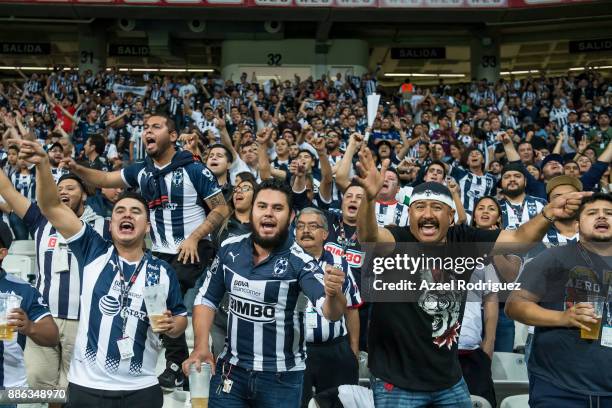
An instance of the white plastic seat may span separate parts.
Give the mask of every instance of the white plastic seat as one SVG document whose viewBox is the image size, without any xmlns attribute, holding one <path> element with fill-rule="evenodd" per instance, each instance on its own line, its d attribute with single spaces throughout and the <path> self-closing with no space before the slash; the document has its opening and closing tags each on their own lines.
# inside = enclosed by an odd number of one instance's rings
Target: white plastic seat
<svg viewBox="0 0 612 408">
<path fill-rule="evenodd" d="M 491 404 L 484 398 L 479 396 L 473 395 L 470 396 L 471 399 L 473 408 L 492 408 Z"/>
<path fill-rule="evenodd" d="M 527 368 L 523 354 L 500 352 L 495 352 L 493 355 L 492 368 L 492 377 L 494 385 L 496 397 L 498 401 L 502 401 L 507 397 L 528 393 L 529 387 Z"/>
<path fill-rule="evenodd" d="M 191 406 L 190 401 L 190 397 L 189 392 L 176 390 L 170 393 L 165 393 L 164 396 L 163 408 L 185 408 Z"/>
<path fill-rule="evenodd" d="M 35 274 L 35 270 L 33 258 L 23 255 L 18 255 L 8 254 L 4 259 L 2 263 L 3 269 L 9 274 L 11 274 L 27 282 L 28 282 L 28 275 Z"/>
<path fill-rule="evenodd" d="M 500 352 L 496 352 L 493 354 L 492 367 L 492 377 L 494 381 L 498 380 L 521 381 L 528 381 L 527 366 L 526 366 L 523 354 Z"/>
<path fill-rule="evenodd" d="M 505 398 L 501 403 L 500 408 L 529 408 L 528 399 L 529 401 L 529 394 L 523 394 L 521 395 L 516 395 Z"/>
<path fill-rule="evenodd" d="M 23 255 L 32 257 L 36 257 L 36 248 L 34 240 L 14 240 L 9 249 L 9 254 L 18 255 Z"/>
</svg>

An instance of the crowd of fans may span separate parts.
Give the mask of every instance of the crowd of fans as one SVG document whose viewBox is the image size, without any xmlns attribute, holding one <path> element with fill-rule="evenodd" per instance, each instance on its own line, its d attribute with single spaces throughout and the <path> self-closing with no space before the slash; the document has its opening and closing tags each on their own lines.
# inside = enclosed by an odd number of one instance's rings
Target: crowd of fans
<svg viewBox="0 0 612 408">
<path fill-rule="evenodd" d="M 8 184 L 0 180 L 3 219 L 15 240 L 36 239 L 39 275 L 35 284 L 65 337 L 56 348 L 56 367 L 45 371 L 27 360 L 43 361 L 44 349 L 29 342 L 24 355 L 30 385 L 81 384 L 73 393 L 87 399 L 87 387 L 96 388 L 95 374 L 82 383 L 66 376 L 71 369 L 69 348 L 85 346 L 77 337 L 88 333 L 78 327 L 80 290 L 89 290 L 85 283 L 70 284 L 52 274 L 78 267 L 76 254 L 69 260 L 41 237 L 57 234 L 39 196 L 41 175 L 30 140 L 45 150 L 60 198 L 81 220 L 103 235 L 108 233 L 107 223 L 125 189 L 142 193 L 151 215 L 152 254 L 176 270 L 177 286 L 188 309 L 202 305 L 216 311 L 211 318 L 212 353 L 221 358 L 210 391 L 231 395 L 233 365 L 248 369 L 244 373 L 235 368 L 236 382 L 247 381 L 249 370 L 270 371 L 265 350 L 261 362 L 255 343 L 275 342 L 253 329 L 237 340 L 235 332 L 248 329 L 236 319 L 236 300 L 220 292 L 224 284 L 213 276 L 225 258 L 243 257 L 246 251 L 238 237 L 262 223 L 263 230 L 279 227 L 255 220 L 255 198 L 267 189 L 288 194 L 289 210 L 293 210 L 290 234 L 305 253 L 315 258 L 322 269 L 340 268 L 345 276 L 326 273 L 325 293 L 308 281 L 303 288 L 310 300 L 303 318 L 307 354 L 305 377 L 281 380 L 307 384 L 294 397 L 306 406 L 314 388 L 317 393 L 345 384 L 357 384 L 360 354 L 372 347 L 385 350 L 401 364 L 420 364 L 383 341 L 391 326 L 372 323 L 377 309 L 361 295 L 365 254 L 360 242 L 384 241 L 391 230 L 389 242 L 411 241 L 402 233 L 412 228 L 412 205 L 433 190 L 452 211 L 451 228 L 469 227 L 489 231 L 510 231 L 549 247 L 575 242 L 579 238 L 576 214 L 545 213 L 559 196 L 590 191 L 610 204 L 612 148 L 612 82 L 595 70 L 559 77 L 508 78 L 492 83 L 483 80 L 457 85 L 419 86 L 406 79 L 398 90 L 380 87 L 375 73 L 261 81 L 244 73 L 236 82 L 217 77 L 135 75 L 110 69 L 99 73 L 60 70 L 46 74 L 21 75 L 21 80 L 0 84 L 0 164 Z M 382 401 L 380 394 L 398 389 L 429 392 L 449 390 L 448 399 L 466 388 L 496 404 L 490 370 L 493 351 L 515 352 L 515 322 L 507 316 L 494 293 L 480 293 L 454 320 L 429 329 L 432 339 L 409 340 L 421 348 L 457 350 L 466 383 L 457 383 L 453 363 L 437 370 L 429 367 L 422 376 L 406 375 L 407 367 L 382 367 L 384 359 L 370 356 L 370 368 L 376 380 L 372 383 L 377 406 L 408 406 L 400 399 Z M 207 353 L 189 356 L 178 322 L 163 335 L 168 364 L 158 383 L 165 389 L 186 386 L 182 362 L 208 361 Z M 537 247 L 526 256 L 496 257 L 495 263 L 474 272 L 473 278 L 512 282 L 542 248 Z M 382 95 L 373 125 L 367 123 L 367 95 Z M 298 359 L 276 357 L 278 372 L 304 369 Z M 543 237 L 523 226 L 543 215 L 549 222 Z M 610 401 L 612 390 L 589 382 L 586 390 Z M 347 306 L 339 323 L 333 301 L 341 295 Z M 419 223 L 424 237 L 441 226 L 435 221 Z M 289 256 L 307 263 L 297 249 L 285 248 Z M 524 351 L 529 356 L 535 335 L 532 327 Z M 582 386 L 545 378 L 559 388 Z M 4 192 L 10 184 L 26 203 Z M 498 237 L 481 231 L 480 240 L 494 242 Z M 284 352 L 304 355 L 304 350 L 286 346 Z M 534 370 L 544 368 L 541 349 Z M 280 257 L 268 273 L 277 276 Z M 185 312 L 176 303 L 171 311 L 178 316 Z M 316 302 L 319 295 L 326 299 L 325 308 Z M 431 364 L 447 364 L 432 355 Z M 246 257 L 241 268 L 253 268 Z M 177 136 L 166 141 L 163 131 Z M 376 235 L 372 228 L 388 226 Z M 265 398 L 255 403 L 271 406 Z M 90 351 L 75 351 L 80 358 Z M 439 372 L 447 368 L 450 378 Z M 276 343 L 276 354 L 284 353 Z M 44 252 L 53 254 L 46 262 Z"/>
</svg>

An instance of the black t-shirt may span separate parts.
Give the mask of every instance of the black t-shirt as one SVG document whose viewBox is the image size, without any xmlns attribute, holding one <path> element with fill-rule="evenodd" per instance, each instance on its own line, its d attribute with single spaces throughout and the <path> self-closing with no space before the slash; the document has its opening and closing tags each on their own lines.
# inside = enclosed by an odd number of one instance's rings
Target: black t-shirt
<svg viewBox="0 0 612 408">
<path fill-rule="evenodd" d="M 521 289 L 536 295 L 541 299 L 539 303 L 544 309 L 563 311 L 577 302 L 587 300 L 588 294 L 608 298 L 603 311 L 602 327 L 612 321 L 610 284 L 612 280 L 612 257 L 601 257 L 596 254 L 586 250 L 575 241 L 564 246 L 547 249 L 531 261 L 527 263 L 518 280 L 521 284 Z M 607 396 L 612 396 L 612 348 L 601 346 L 601 340 L 584 340 L 580 338 L 580 329 L 563 327 L 536 327 L 528 367 L 530 373 L 560 388 L 574 393 Z"/>
<path fill-rule="evenodd" d="M 369 352 L 369 367 L 374 376 L 401 388 L 412 391 L 437 391 L 449 388 L 458 383 L 462 376 L 457 353 L 461 316 L 464 310 L 466 293 L 457 291 L 423 293 L 417 302 L 388 303 L 384 302 L 374 303 L 370 323 L 368 344 Z M 490 252 L 500 232 L 499 230 L 482 230 L 463 225 L 449 227 L 447 235 L 447 246 L 456 243 L 465 243 L 476 242 L 489 244 L 471 246 L 474 253 L 461 256 L 480 257 Z M 407 227 L 387 227 L 397 243 L 418 242 Z M 472 270 L 454 278 L 469 281 Z M 417 280 L 426 279 L 417 272 L 415 276 Z M 395 252 L 388 257 L 395 256 Z"/>
</svg>

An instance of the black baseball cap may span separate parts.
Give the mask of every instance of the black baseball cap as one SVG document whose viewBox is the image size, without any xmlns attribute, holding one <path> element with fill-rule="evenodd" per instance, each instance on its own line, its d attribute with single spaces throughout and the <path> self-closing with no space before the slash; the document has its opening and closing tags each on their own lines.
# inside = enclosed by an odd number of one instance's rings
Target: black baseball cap
<svg viewBox="0 0 612 408">
<path fill-rule="evenodd" d="M 46 150 L 47 152 L 50 151 L 56 147 L 59 147 L 63 153 L 63 149 L 64 151 L 62 144 L 58 142 L 54 142 L 56 143 L 49 144 L 46 146 Z"/>
<path fill-rule="evenodd" d="M 58 185 L 63 181 L 69 179 L 77 181 L 81 187 L 82 191 L 86 193 L 87 193 L 87 191 L 83 182 L 82 179 L 75 174 L 73 173 L 68 173 L 63 175 L 59 178 L 59 179 L 57 183 Z"/>
</svg>

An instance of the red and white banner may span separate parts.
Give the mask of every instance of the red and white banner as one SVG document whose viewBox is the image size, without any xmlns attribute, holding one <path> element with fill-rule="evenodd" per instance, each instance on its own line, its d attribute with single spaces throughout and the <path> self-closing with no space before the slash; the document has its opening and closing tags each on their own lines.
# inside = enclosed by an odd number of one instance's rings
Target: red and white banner
<svg viewBox="0 0 612 408">
<path fill-rule="evenodd" d="M 593 2 L 596 0 L 25 0 L 0 0 L 0 3 L 47 4 L 52 3 L 82 5 L 94 4 L 123 5 L 129 6 L 142 5 L 194 7 L 219 6 L 252 7 L 289 7 L 322 8 L 421 8 L 468 9 L 524 8 Z"/>
</svg>

